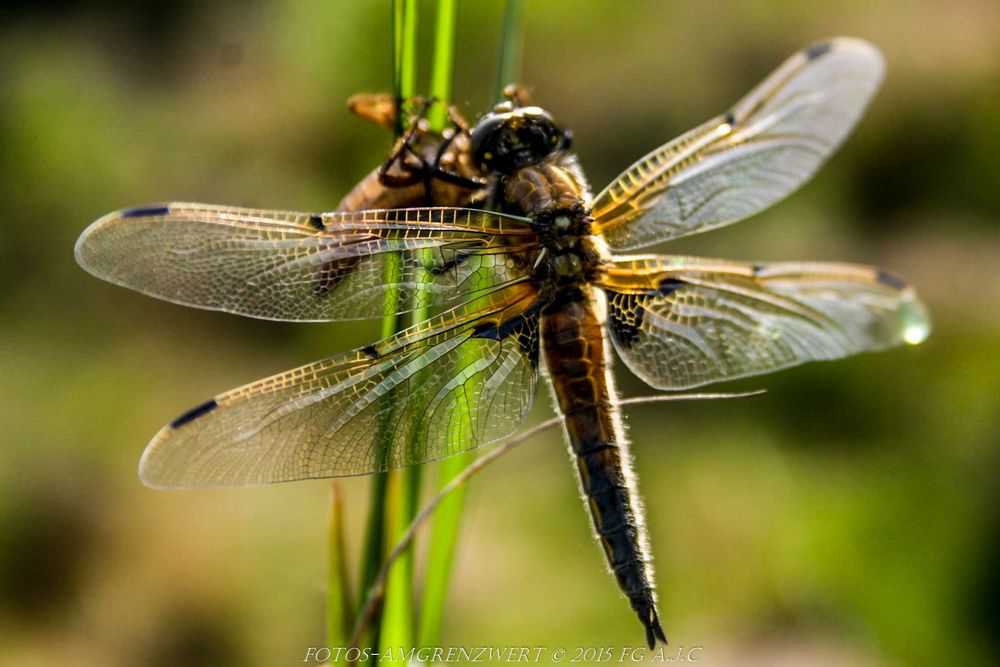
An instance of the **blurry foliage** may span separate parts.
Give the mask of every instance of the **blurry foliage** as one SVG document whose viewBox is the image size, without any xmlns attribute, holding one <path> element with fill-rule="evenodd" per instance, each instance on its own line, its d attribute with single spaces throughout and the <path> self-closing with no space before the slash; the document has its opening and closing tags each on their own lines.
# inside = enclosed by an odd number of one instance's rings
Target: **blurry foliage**
<svg viewBox="0 0 1000 667">
<path fill-rule="evenodd" d="M 768 395 L 746 401 L 633 408 L 629 420 L 657 565 L 665 628 L 678 646 L 703 645 L 707 664 L 938 664 L 987 664 L 1000 653 L 1000 400 L 1000 5 L 986 0 L 848 3 L 577 3 L 526 1 L 524 72 L 536 100 L 574 130 L 581 159 L 597 189 L 642 153 L 725 108 L 796 48 L 829 34 L 855 34 L 879 44 L 889 62 L 885 88 L 845 148 L 801 192 L 757 219 L 670 246 L 669 251 L 757 259 L 837 259 L 882 263 L 907 276 L 927 299 L 937 328 L 926 345 L 734 383 L 733 388 L 767 387 Z M 323 481 L 261 489 L 163 493 L 141 488 L 134 471 L 143 445 L 159 426 L 212 393 L 374 339 L 378 325 L 281 325 L 195 311 L 151 300 L 89 278 L 73 263 L 72 244 L 87 223 L 109 210 L 173 198 L 309 210 L 325 210 L 382 158 L 391 137 L 347 114 L 342 103 L 353 92 L 386 90 L 391 81 L 388 2 L 166 3 L 45 2 L 15 6 L 0 26 L 0 457 L 0 664 L 287 665 L 323 641 L 322 596 L 327 486 Z M 640 639 L 594 544 L 562 443 L 553 434 L 501 461 L 470 490 L 468 536 L 461 548 L 443 637 L 447 645 L 625 645 Z M 461 2 L 455 96 L 472 119 L 491 102 L 500 2 Z M 351 553 L 358 554 L 367 482 L 344 482 Z M 629 395 L 650 392 L 618 365 L 622 388 Z M 535 418 L 550 410 L 541 391 Z"/>
</svg>

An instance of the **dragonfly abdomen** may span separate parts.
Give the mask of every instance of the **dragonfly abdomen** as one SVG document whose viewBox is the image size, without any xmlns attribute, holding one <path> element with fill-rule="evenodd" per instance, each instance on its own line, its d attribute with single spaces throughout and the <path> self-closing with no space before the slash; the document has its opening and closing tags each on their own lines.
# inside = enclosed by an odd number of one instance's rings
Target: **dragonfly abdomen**
<svg viewBox="0 0 1000 667">
<path fill-rule="evenodd" d="M 653 572 L 646 546 L 646 537 L 641 505 L 638 500 L 628 443 L 618 411 L 617 398 L 607 360 L 608 349 L 602 328 L 590 300 L 582 293 L 558 300 L 545 311 L 543 317 L 543 347 L 559 409 L 562 414 L 571 450 L 575 458 L 583 492 L 593 519 L 595 530 L 620 589 L 624 592 L 646 629 L 648 644 L 652 647 L 657 639 L 666 641 L 657 616 Z"/>
</svg>

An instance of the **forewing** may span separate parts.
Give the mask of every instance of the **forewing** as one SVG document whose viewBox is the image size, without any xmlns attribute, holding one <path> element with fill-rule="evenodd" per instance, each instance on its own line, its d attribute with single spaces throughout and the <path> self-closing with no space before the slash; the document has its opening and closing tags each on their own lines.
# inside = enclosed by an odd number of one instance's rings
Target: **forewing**
<svg viewBox="0 0 1000 667">
<path fill-rule="evenodd" d="M 839 145 L 861 115 L 880 82 L 884 66 L 880 53 L 869 43 L 853 38 L 836 38 L 797 52 L 729 111 L 646 155 L 605 188 L 592 202 L 596 230 L 614 249 L 630 249 L 712 229 L 741 220 L 774 204 L 804 183 Z"/>
<path fill-rule="evenodd" d="M 539 302 L 532 287 L 519 286 L 479 299 L 480 303 L 449 311 L 367 348 L 339 355 L 232 390 L 186 413 L 159 432 L 147 448 L 139 468 L 144 483 L 157 487 L 239 486 L 313 478 L 367 474 L 435 460 L 500 439 L 516 430 L 532 402 L 537 375 Z"/>
<path fill-rule="evenodd" d="M 112 213 L 91 224 L 76 243 L 77 261 L 89 272 L 108 281 L 175 303 L 266 319 L 294 321 L 319 321 L 372 318 L 385 315 L 387 293 L 398 299 L 397 313 L 420 307 L 456 305 L 478 292 L 493 290 L 525 276 L 538 246 L 528 220 L 471 209 L 439 208 L 377 210 L 314 214 L 197 204 L 175 203 Z"/>
<path fill-rule="evenodd" d="M 809 361 L 833 359 L 864 351 L 879 350 L 903 343 L 920 343 L 931 330 L 927 315 L 915 292 L 896 276 L 874 267 L 829 263 L 796 263 L 752 264 L 683 257 L 636 257 L 617 260 L 600 284 L 606 289 L 609 315 L 607 324 L 614 344 L 629 368 L 648 384 L 661 389 L 680 389 L 773 371 Z"/>
</svg>

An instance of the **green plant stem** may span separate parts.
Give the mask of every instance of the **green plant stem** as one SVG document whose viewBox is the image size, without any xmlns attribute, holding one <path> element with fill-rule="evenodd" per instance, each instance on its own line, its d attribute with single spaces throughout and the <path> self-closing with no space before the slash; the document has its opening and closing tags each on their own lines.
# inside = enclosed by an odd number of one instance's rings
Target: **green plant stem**
<svg viewBox="0 0 1000 667">
<path fill-rule="evenodd" d="M 417 0 L 393 0 L 393 54 L 394 58 L 393 89 L 397 107 L 395 134 L 397 138 L 402 135 L 406 127 L 406 117 L 405 110 L 406 102 L 414 96 L 416 90 L 417 36 Z"/>
<path fill-rule="evenodd" d="M 440 133 L 445 129 L 447 122 L 447 105 L 452 98 L 455 35 L 457 11 L 457 0 L 438 0 L 435 30 L 435 37 L 430 86 L 430 94 L 440 102 L 433 106 L 428 117 L 429 124 L 432 131 Z"/>
<path fill-rule="evenodd" d="M 387 498 L 390 474 L 386 473 L 376 473 L 372 478 L 370 496 L 370 502 L 361 567 L 359 591 L 363 597 L 373 582 L 380 568 L 385 554 L 387 534 L 386 518 L 387 512 Z M 381 337 L 385 338 L 394 334 L 398 327 L 398 290 L 393 288 L 386 291 L 384 314 L 381 325 Z M 397 285 L 401 274 L 401 264 L 395 256 L 390 256 L 386 262 L 386 284 Z M 381 431 L 376 436 L 376 457 L 383 458 L 389 444 L 387 431 Z M 378 646 L 381 624 L 377 618 L 371 627 L 371 646 Z"/>
<path fill-rule="evenodd" d="M 435 518 L 428 546 L 427 560 L 417 646 L 439 646 L 443 614 L 458 537 L 464 497 L 464 492 L 450 497 L 440 508 Z M 447 105 L 452 97 L 452 91 L 457 4 L 456 0 L 439 0 L 437 11 L 431 83 L 431 95 L 440 102 L 435 105 L 429 118 L 431 130 L 440 133 L 445 129 L 447 118 Z M 470 463 L 470 456 L 462 454 L 444 460 L 439 466 L 438 484 L 443 486 Z M 455 449 L 462 449 L 461 443 L 456 443 Z"/>
<path fill-rule="evenodd" d="M 413 575 L 413 556 L 411 550 L 404 554 L 390 575 L 387 585 L 385 603 L 379 630 L 374 644 L 382 650 L 412 647 L 415 633 Z M 394 54 L 395 58 L 394 85 L 397 104 L 397 137 L 401 135 L 406 124 L 407 113 L 406 102 L 414 97 L 416 92 L 417 46 L 417 0 L 394 0 Z M 393 474 L 389 497 L 391 510 L 384 518 L 392 517 L 392 526 L 384 526 L 382 535 L 395 541 L 397 531 L 402 531 L 411 522 L 416 511 L 420 488 L 421 471 L 418 466 L 411 466 Z M 394 314 L 401 309 L 399 290 L 394 290 L 387 298 L 387 309 L 383 324 L 385 331 L 391 329 L 390 335 L 399 331 L 403 322 Z M 387 278 L 398 284 L 400 276 L 401 257 L 393 255 Z M 378 664 L 395 664 L 391 661 L 380 660 Z M 384 554 L 385 544 L 383 540 L 379 554 Z M 396 443 L 384 442 L 384 447 L 392 446 Z M 391 419 L 387 431 L 392 432 Z M 393 316 L 389 317 L 390 302 Z"/>
<path fill-rule="evenodd" d="M 505 4 L 501 31 L 496 88 L 496 99 L 501 102 L 504 98 L 504 89 L 507 84 L 516 83 L 520 75 L 523 46 L 523 38 L 521 0 L 507 0 Z"/>
<path fill-rule="evenodd" d="M 423 646 L 440 646 L 445 604 L 457 548 L 467 488 L 461 486 L 441 502 L 433 519 L 428 555 L 418 645 Z M 504 11 L 498 72 L 497 96 L 502 99 L 504 86 L 517 78 L 520 65 L 521 39 L 519 0 L 508 0 Z M 445 2 L 439 5 L 437 39 L 432 86 L 432 95 L 441 100 L 450 100 L 454 44 L 454 16 L 447 16 Z M 475 456 L 470 451 L 445 459 L 439 466 L 439 488 L 445 488 L 473 462 Z M 465 443 L 456 442 L 449 447 L 453 452 L 465 449 Z M 471 288 L 475 290 L 481 286 L 473 284 Z"/>
<path fill-rule="evenodd" d="M 343 646 L 348 640 L 354 624 L 354 611 L 348 569 L 346 544 L 344 537 L 343 510 L 343 498 L 338 484 L 334 482 L 331 487 L 330 506 L 330 524 L 328 538 L 329 560 L 327 578 L 327 606 L 326 610 L 327 626 L 326 630 L 327 646 Z"/>
<path fill-rule="evenodd" d="M 387 538 L 402 536 L 415 517 L 419 498 L 420 468 L 410 467 L 391 477 L 385 474 L 376 475 L 372 483 L 372 498 L 367 527 L 361 579 L 362 597 L 369 595 L 385 553 Z M 439 644 L 445 602 L 457 541 L 465 491 L 446 499 L 437 516 L 429 548 L 428 567 L 419 633 L 419 646 Z M 381 648 L 410 647 L 418 630 L 413 615 L 413 554 L 408 547 L 399 556 L 384 582 L 385 594 L 381 617 L 376 612 L 370 621 L 370 644 Z M 394 94 L 398 107 L 396 132 L 399 137 L 406 127 L 407 101 L 415 97 L 416 75 L 417 0 L 393 0 L 394 75 Z M 435 34 L 435 44 L 430 93 L 440 102 L 430 110 L 429 121 L 432 131 L 442 132 L 447 122 L 446 104 L 451 98 L 457 0 L 439 0 Z M 504 14 L 498 75 L 498 96 L 502 96 L 503 87 L 514 80 L 520 64 L 520 0 L 508 0 Z M 392 335 L 400 330 L 398 290 L 388 290 L 382 327 L 383 338 Z M 470 464 L 471 455 L 460 455 L 445 461 L 440 468 L 440 483 L 443 487 Z M 398 257 L 387 262 L 386 283 L 395 284 L 402 269 Z M 429 314 L 426 308 L 417 307 L 411 320 L 418 323 Z M 383 453 L 392 443 L 379 436 L 376 447 Z M 422 304 L 420 289 L 414 297 Z M 462 443 L 455 443 L 454 449 L 462 449 Z"/>
<path fill-rule="evenodd" d="M 360 596 L 364 597 L 380 568 L 384 557 L 387 537 L 386 526 L 386 516 L 389 475 L 385 473 L 376 473 L 371 478 L 369 507 L 360 564 L 359 585 Z M 414 4 L 401 0 L 393 0 L 392 9 L 393 71 L 393 91 L 397 106 L 395 129 L 396 138 L 402 134 L 405 121 L 403 105 L 404 91 L 407 85 L 413 87 L 415 67 L 415 37 L 411 40 L 414 44 L 412 49 L 403 46 L 410 36 L 415 36 L 415 27 L 408 30 L 406 26 L 407 5 Z M 398 308 L 399 294 L 397 289 L 389 287 L 386 291 L 383 317 L 381 321 L 381 338 L 387 338 L 398 331 Z M 395 286 L 401 273 L 401 265 L 397 257 L 389 256 L 386 261 L 386 284 Z M 388 444 L 384 432 L 376 436 L 376 457 L 382 457 Z M 371 646 L 378 646 L 381 623 L 377 618 L 371 625 Z M 335 594 L 335 587 L 329 587 L 327 609 L 335 607 L 335 602 L 329 597 Z M 328 627 L 333 625 L 333 621 L 328 619 Z"/>
</svg>

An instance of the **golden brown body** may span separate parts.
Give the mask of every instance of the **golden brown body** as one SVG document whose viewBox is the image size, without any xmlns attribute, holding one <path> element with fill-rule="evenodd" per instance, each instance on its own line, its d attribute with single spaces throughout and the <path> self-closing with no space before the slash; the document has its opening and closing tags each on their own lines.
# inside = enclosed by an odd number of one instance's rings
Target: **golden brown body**
<svg viewBox="0 0 1000 667">
<path fill-rule="evenodd" d="M 555 305 L 543 312 L 542 331 L 544 353 L 558 407 L 564 418 L 564 424 L 595 530 L 619 586 L 647 629 L 647 640 L 651 645 L 656 637 L 665 641 L 658 622 L 652 568 L 649 561 L 642 509 L 637 496 L 628 443 L 620 417 L 610 366 L 609 347 L 591 299 L 585 298 Z"/>
<path fill-rule="evenodd" d="M 538 292 L 546 304 L 541 313 L 542 347 L 558 409 L 564 418 L 564 426 L 596 532 L 618 584 L 646 628 L 648 645 L 665 639 L 657 617 L 655 592 L 642 512 L 636 490 L 629 446 L 619 414 L 618 399 L 610 370 L 610 346 L 595 308 L 594 289 L 589 284 L 605 265 L 606 254 L 600 241 L 591 234 L 591 216 L 586 206 L 587 186 L 572 157 L 565 156 L 520 170 L 501 181 L 505 209 L 535 219 L 547 254 L 536 271 Z"/>
</svg>

